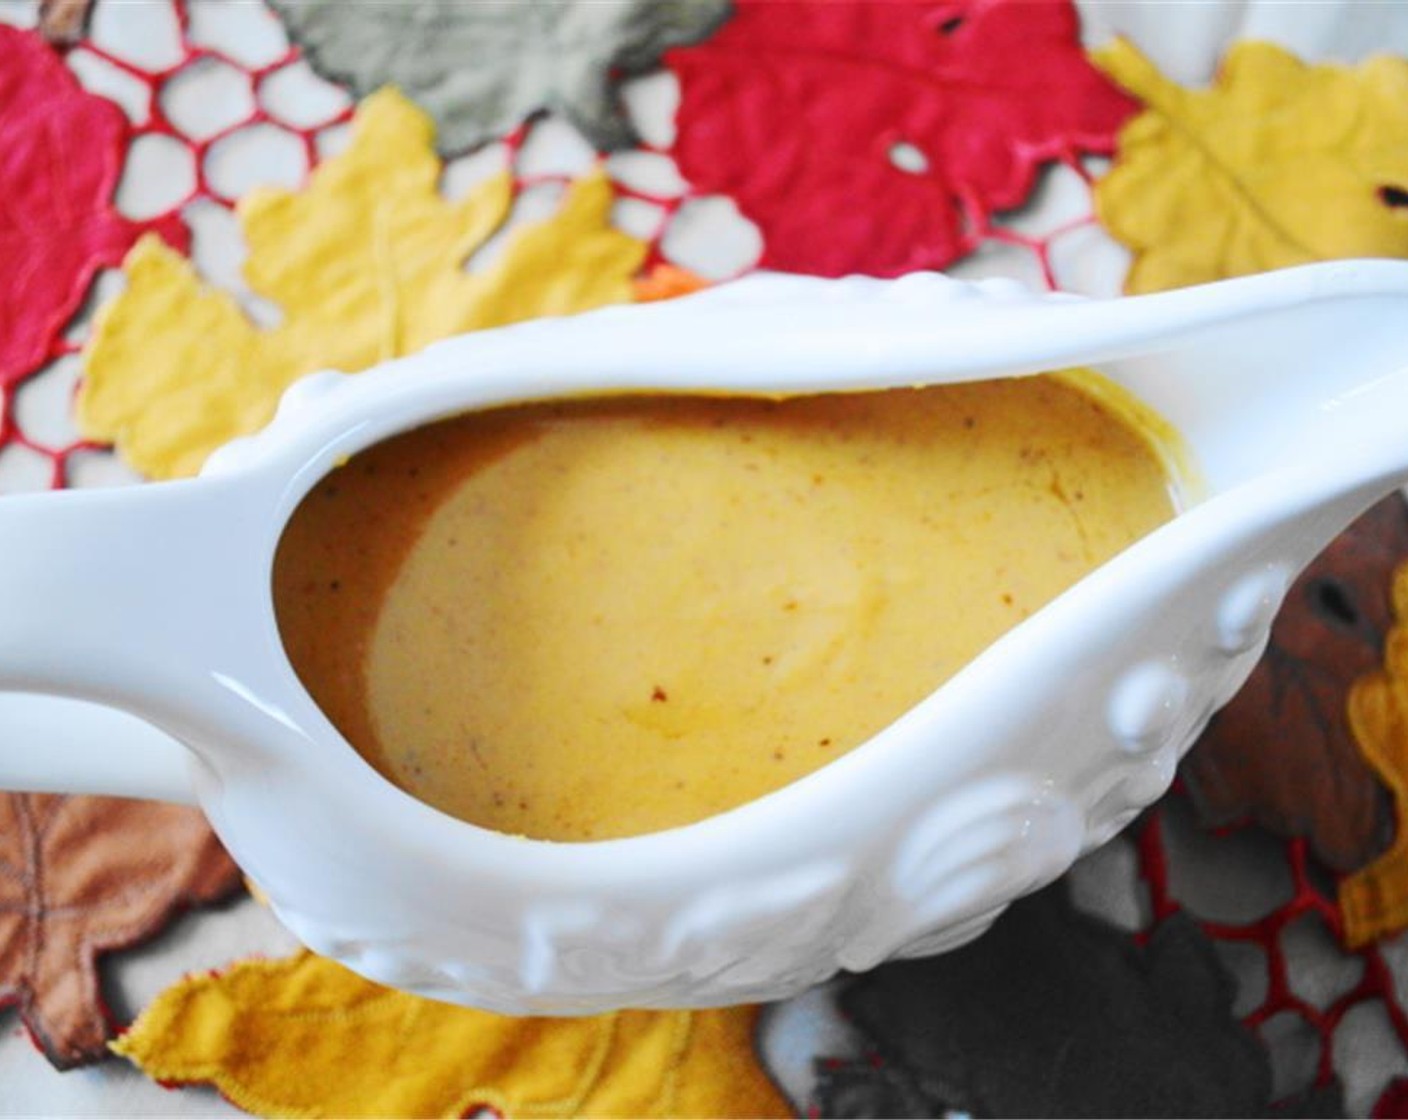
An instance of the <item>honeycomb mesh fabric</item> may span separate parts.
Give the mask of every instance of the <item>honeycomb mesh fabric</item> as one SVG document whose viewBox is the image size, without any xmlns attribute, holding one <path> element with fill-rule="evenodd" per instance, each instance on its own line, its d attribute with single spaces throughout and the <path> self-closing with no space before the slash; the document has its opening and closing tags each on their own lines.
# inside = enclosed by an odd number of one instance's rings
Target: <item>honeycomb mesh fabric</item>
<svg viewBox="0 0 1408 1120">
<path fill-rule="evenodd" d="M 352 105 L 345 105 L 313 123 L 296 124 L 284 118 L 264 95 L 267 85 L 287 68 L 300 64 L 298 47 L 286 47 L 274 58 L 252 65 L 192 36 L 191 13 L 186 3 L 177 3 L 173 9 L 179 32 L 180 60 L 158 68 L 144 68 L 86 37 L 69 50 L 89 53 L 144 87 L 145 109 L 134 114 L 133 141 L 151 135 L 166 137 L 185 148 L 194 169 L 193 184 L 165 213 L 178 214 L 203 199 L 229 210 L 238 200 L 213 184 L 208 165 L 212 151 L 233 135 L 256 126 L 272 127 L 294 138 L 303 149 L 307 172 L 319 162 L 322 138 L 352 117 Z M 1291 897 L 1270 912 L 1244 925 L 1198 920 L 1205 933 L 1217 942 L 1253 944 L 1263 952 L 1267 967 L 1266 995 L 1244 1020 L 1254 1030 L 1281 1013 L 1290 1013 L 1312 1028 L 1320 1040 L 1312 1083 L 1325 1086 L 1335 1075 L 1336 1031 L 1352 1008 L 1367 1002 L 1381 1003 L 1401 1054 L 1408 1064 L 1408 1015 L 1399 999 L 1391 967 L 1377 944 L 1355 952 L 1337 949 L 1344 957 L 1362 960 L 1362 978 L 1320 1008 L 1295 992 L 1281 936 L 1289 925 L 1311 914 L 1339 943 L 1342 923 L 1334 902 L 1318 879 L 1304 841 L 1297 839 L 1283 845 L 1295 888 Z M 249 87 L 251 110 L 243 117 L 199 138 L 181 129 L 163 103 L 164 92 L 195 69 L 214 61 L 240 75 Z M 60 360 L 77 352 L 82 344 L 57 331 L 47 346 L 51 361 L 29 376 L 0 386 L 0 453 L 19 446 L 47 460 L 49 485 L 57 489 L 70 483 L 73 456 L 103 450 L 85 440 L 49 441 L 29 434 L 15 397 L 26 384 L 59 375 Z M 1097 224 L 1088 190 L 1094 175 L 1084 162 L 1073 158 L 1062 162 L 1086 186 L 1086 211 L 1037 235 L 1020 231 L 1001 221 L 987 223 L 975 231 L 978 249 L 1008 245 L 1028 254 L 1047 288 L 1060 289 L 1053 253 L 1066 236 Z M 1158 924 L 1183 907 L 1170 890 L 1170 855 L 1165 838 L 1163 809 L 1155 807 L 1133 831 L 1151 921 Z M 671 262 L 666 236 L 686 205 L 702 196 L 687 186 L 673 192 L 656 192 L 632 186 L 613 176 L 619 197 L 647 204 L 654 216 L 647 267 Z M 529 122 L 502 140 L 511 166 L 517 169 L 518 157 L 536 122 Z M 516 191 L 569 178 L 552 174 L 515 174 Z M 1399 1083 L 1378 1087 L 1380 1115 L 1392 1114 Z M 1219 842 L 1230 842 L 1238 829 L 1218 832 Z M 1148 929 L 1131 936 L 1146 939 Z"/>
<path fill-rule="evenodd" d="M 1289 1014 L 1312 1029 L 1318 1038 L 1314 1078 L 1303 1079 L 1313 1087 L 1325 1087 L 1336 1077 L 1338 1029 L 1352 1009 L 1369 1002 L 1381 1005 L 1400 1055 L 1408 1055 L 1408 1022 L 1393 971 L 1379 943 L 1351 951 L 1343 947 L 1343 923 L 1334 899 L 1332 875 L 1316 864 L 1304 837 L 1281 842 L 1291 881 L 1290 896 L 1256 919 L 1241 923 L 1205 920 L 1174 897 L 1171 880 L 1172 863 L 1165 822 L 1172 800 L 1186 796 L 1177 789 L 1151 811 L 1131 830 L 1137 852 L 1138 875 L 1144 886 L 1150 922 L 1156 925 L 1185 909 L 1214 942 L 1248 944 L 1259 948 L 1265 962 L 1266 990 L 1263 999 L 1242 1017 L 1247 1027 L 1257 1030 L 1279 1015 Z M 1295 991 L 1293 974 L 1282 939 L 1289 926 L 1307 918 L 1321 924 L 1334 940 L 1334 952 L 1347 961 L 1359 960 L 1362 970 L 1358 980 L 1319 1006 Z M 1373 1115 L 1393 1115 L 1396 1082 L 1377 1086 L 1380 1103 Z M 1217 830 L 1211 834 L 1219 845 L 1229 846 L 1257 826 L 1251 824 Z M 1140 941 L 1148 939 L 1148 929 L 1133 935 Z"/>
<path fill-rule="evenodd" d="M 141 88 L 140 105 L 126 105 L 131 122 L 128 158 L 144 140 L 156 136 L 180 147 L 190 168 L 190 186 L 156 213 L 143 213 L 143 222 L 155 225 L 168 218 L 189 217 L 192 208 L 206 202 L 229 212 L 238 204 L 239 195 L 220 189 L 219 176 L 210 172 L 213 159 L 230 140 L 260 128 L 294 140 L 302 152 L 302 182 L 319 162 L 337 129 L 351 120 L 355 106 L 349 102 L 311 122 L 298 123 L 284 115 L 267 92 L 289 68 L 304 65 L 298 46 L 285 46 L 276 56 L 254 65 L 192 35 L 192 7 L 183 0 L 170 6 L 179 35 L 179 59 L 151 68 L 121 55 L 89 34 L 65 49 L 80 82 L 102 93 L 102 82 L 93 82 L 91 68 L 81 63 L 95 60 Z M 64 359 L 72 361 L 83 345 L 75 330 L 95 310 L 91 305 L 79 313 L 74 324 L 47 340 L 48 361 L 25 375 L 0 385 L 0 453 L 19 447 L 45 460 L 47 485 L 56 489 L 74 483 L 70 464 L 79 454 L 105 450 L 99 445 L 81 438 L 47 439 L 30 432 L 25 409 L 15 404 L 21 391 L 60 377 Z M 201 79 L 201 68 L 217 64 L 226 75 L 237 75 L 248 89 L 249 110 L 242 115 L 198 136 L 194 127 L 182 125 L 166 103 L 173 89 Z M 669 260 L 663 245 L 671 221 L 693 195 L 655 193 L 612 179 L 618 198 L 643 203 L 654 224 L 646 236 L 650 249 L 646 271 Z M 506 160 L 513 171 L 516 196 L 537 187 L 566 185 L 575 176 L 556 172 L 519 173 L 520 158 L 537 122 L 531 120 L 499 141 Z M 172 176 L 175 162 L 168 157 L 162 172 Z M 200 254 L 201 232 L 195 230 L 196 255 Z"/>
<path fill-rule="evenodd" d="M 273 60 L 254 68 L 213 47 L 195 42 L 191 35 L 190 14 L 184 3 L 174 8 L 180 35 L 180 59 L 160 69 L 145 69 L 86 36 L 67 50 L 72 61 L 86 53 L 142 86 L 144 103 L 134 116 L 128 151 L 145 136 L 168 136 L 188 152 L 194 172 L 194 185 L 164 212 L 153 218 L 179 214 L 197 200 L 207 199 L 229 210 L 236 201 L 214 189 L 206 167 L 211 149 L 230 136 L 254 125 L 268 124 L 298 139 L 310 168 L 318 159 L 317 134 L 350 118 L 350 107 L 316 124 L 300 127 L 276 119 L 259 95 L 261 87 L 273 76 L 298 61 L 298 50 L 290 48 Z M 161 94 L 194 68 L 213 59 L 244 77 L 251 93 L 252 108 L 248 116 L 200 139 L 182 132 L 169 116 Z M 82 438 L 59 442 L 31 437 L 15 401 L 20 390 L 44 378 L 60 376 L 56 360 L 78 353 L 82 343 L 60 333 L 49 341 L 48 353 L 53 361 L 26 378 L 0 386 L 0 453 L 18 445 L 48 460 L 49 487 L 62 488 L 71 481 L 70 461 L 79 453 L 99 450 L 99 446 Z M 86 75 L 75 65 L 81 83 Z M 80 320 L 91 312 L 91 307 L 80 313 Z"/>
</svg>

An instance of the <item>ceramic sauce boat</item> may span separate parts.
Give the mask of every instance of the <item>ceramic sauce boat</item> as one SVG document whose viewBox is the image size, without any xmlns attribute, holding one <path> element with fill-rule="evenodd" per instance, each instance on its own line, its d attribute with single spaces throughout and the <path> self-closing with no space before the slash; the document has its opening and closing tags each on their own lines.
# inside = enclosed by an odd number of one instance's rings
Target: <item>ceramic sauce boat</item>
<svg viewBox="0 0 1408 1120">
<path fill-rule="evenodd" d="M 1252 670 L 1289 581 L 1360 510 L 1408 479 L 1408 264 L 1344 261 L 1163 294 L 1105 302 L 1029 293 L 1007 282 L 962 283 L 926 273 L 888 282 L 762 276 L 668 304 L 624 308 L 468 335 L 354 377 L 320 372 L 291 386 L 267 430 L 221 449 L 198 479 L 119 490 L 7 497 L 0 501 L 0 728 L 0 786 L 193 799 L 296 937 L 371 979 L 427 996 L 512 1013 L 589 1013 L 619 1007 L 711 1005 L 780 998 L 841 970 L 945 950 L 979 935 L 1011 900 L 1052 880 L 1166 790 L 1180 754 Z M 1000 639 L 937 692 L 858 749 L 776 793 L 696 824 L 634 838 L 574 844 L 531 841 L 485 830 L 441 814 L 388 783 L 352 750 L 302 688 L 281 646 L 271 595 L 271 563 L 282 528 L 304 494 L 339 461 L 391 434 L 455 412 L 558 395 L 647 390 L 785 394 L 1012 376 L 1076 365 L 1093 366 L 1149 404 L 1181 433 L 1202 474 L 1205 496 Z"/>
</svg>

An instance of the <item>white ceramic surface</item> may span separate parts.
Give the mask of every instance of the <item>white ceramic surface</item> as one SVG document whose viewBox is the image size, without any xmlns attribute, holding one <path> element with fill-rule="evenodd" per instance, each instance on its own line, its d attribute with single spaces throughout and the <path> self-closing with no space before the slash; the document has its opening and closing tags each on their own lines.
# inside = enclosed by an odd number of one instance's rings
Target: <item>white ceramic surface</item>
<svg viewBox="0 0 1408 1120">
<path fill-rule="evenodd" d="M 975 937 L 1011 899 L 1048 882 L 1164 792 L 1179 755 L 1253 667 L 1286 583 L 1357 511 L 1408 476 L 1408 265 L 1347 261 L 1131 300 L 1091 301 L 919 274 L 895 282 L 759 277 L 688 299 L 471 334 L 359 376 L 320 372 L 292 386 L 269 429 L 216 452 L 201 479 L 121 490 L 15 496 L 0 507 L 4 553 L 0 686 L 93 699 L 141 714 L 191 746 L 189 782 L 218 832 L 299 940 L 378 981 L 444 999 L 518 1013 L 584 1013 L 614 1007 L 736 1003 L 787 995 L 836 971 L 948 948 Z M 307 489 L 341 457 L 427 418 L 513 400 L 626 389 L 812 392 L 1032 373 L 1078 362 L 1096 366 L 1174 421 L 1202 465 L 1209 496 L 1011 632 L 927 701 L 857 751 L 782 791 L 697 825 L 628 840 L 566 845 L 509 838 L 447 818 L 385 782 L 349 748 L 299 686 L 277 639 L 268 579 L 279 530 Z M 102 748 L 102 735 L 82 735 L 68 755 L 0 757 L 0 785 L 170 794 L 181 785 L 163 737 L 132 758 Z"/>
<path fill-rule="evenodd" d="M 222 838 L 300 940 L 375 980 L 438 998 L 519 1013 L 584 1013 L 620 1006 L 688 1006 L 778 998 L 841 970 L 950 948 L 980 933 L 1010 900 L 1051 880 L 1165 790 L 1179 755 L 1251 670 L 1287 581 L 1359 511 L 1408 475 L 1408 265 L 1343 261 L 1149 297 L 1110 301 L 1034 295 L 1006 281 L 967 284 L 924 273 L 892 282 L 761 276 L 670 304 L 628 307 L 465 336 L 360 375 L 314 374 L 290 389 L 266 431 L 220 450 L 199 480 L 125 489 L 12 497 L 2 507 L 0 686 L 87 698 L 141 714 L 190 745 L 189 782 Z M 282 526 L 302 496 L 337 460 L 396 431 L 454 411 L 559 394 L 646 388 L 781 392 L 863 388 L 1025 373 L 1074 364 L 1094 365 L 1150 403 L 1183 432 L 1206 478 L 1209 497 L 1102 568 L 990 648 L 943 689 L 858 750 L 783 790 L 717 818 L 651 836 L 572 846 L 505 837 L 446 817 L 389 785 L 351 750 L 302 690 L 279 645 L 269 591 L 271 559 Z M 0 754 L 0 787 L 138 790 L 125 756 L 84 735 L 69 755 Z M 169 795 L 178 784 L 164 739 L 151 735 L 142 763 L 150 794 Z"/>
</svg>

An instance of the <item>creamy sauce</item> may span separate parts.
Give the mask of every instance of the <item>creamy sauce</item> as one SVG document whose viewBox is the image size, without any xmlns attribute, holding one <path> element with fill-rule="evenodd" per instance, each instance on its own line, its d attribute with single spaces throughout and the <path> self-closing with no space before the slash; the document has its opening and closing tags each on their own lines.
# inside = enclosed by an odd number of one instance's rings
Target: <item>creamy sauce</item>
<svg viewBox="0 0 1408 1120">
<path fill-rule="evenodd" d="M 494 830 L 559 841 L 636 835 L 698 820 L 780 788 L 859 745 L 916 704 L 1012 626 L 1175 512 L 1163 456 L 1110 389 L 1090 395 L 1057 375 L 953 386 L 786 399 L 628 397 L 505 408 L 443 421 L 386 441 L 356 456 L 312 490 L 289 522 L 275 561 L 275 598 L 285 647 L 307 689 L 341 732 L 387 779 L 443 811 Z"/>
</svg>

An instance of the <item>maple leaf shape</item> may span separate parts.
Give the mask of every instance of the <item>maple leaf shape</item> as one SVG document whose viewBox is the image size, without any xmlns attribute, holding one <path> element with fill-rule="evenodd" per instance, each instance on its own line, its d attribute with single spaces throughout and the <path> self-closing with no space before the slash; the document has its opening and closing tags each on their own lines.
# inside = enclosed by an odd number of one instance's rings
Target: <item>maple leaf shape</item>
<svg viewBox="0 0 1408 1120">
<path fill-rule="evenodd" d="M 1392 846 L 1377 859 L 1339 882 L 1338 903 L 1344 922 L 1343 938 L 1350 947 L 1357 947 L 1408 928 L 1408 561 L 1395 568 L 1390 585 L 1394 622 L 1385 640 L 1382 666 L 1359 677 L 1350 689 L 1347 713 L 1353 737 L 1371 766 L 1392 789 L 1397 808 L 1398 830 Z"/>
<path fill-rule="evenodd" d="M 307 372 L 328 367 L 352 371 L 413 351 L 441 337 L 543 315 L 566 314 L 632 298 L 631 279 L 643 262 L 646 246 L 609 226 L 612 188 L 599 171 L 573 184 L 554 218 L 512 232 L 497 263 L 480 274 L 465 271 L 464 263 L 506 220 L 514 192 L 507 172 L 489 179 L 460 202 L 445 202 L 436 189 L 442 166 L 432 150 L 433 127 L 424 113 L 392 89 L 364 101 L 356 115 L 349 149 L 318 167 L 306 191 L 263 190 L 242 199 L 238 211 L 250 252 L 243 269 L 252 290 L 281 306 L 284 321 L 269 330 L 257 329 L 227 293 L 202 288 L 190 263 L 149 237 L 142 240 L 124 262 L 128 288 L 101 310 L 85 353 L 85 383 L 79 398 L 78 423 L 85 436 L 111 442 L 138 471 L 162 478 L 193 474 L 213 449 L 268 422 L 284 388 Z"/>
<path fill-rule="evenodd" d="M 832 276 L 858 271 L 884 276 L 946 266 L 973 249 L 990 214 L 1023 203 L 1043 162 L 1112 150 L 1116 129 L 1137 107 L 1089 64 L 1079 44 L 1076 12 L 1065 0 L 1035 4 L 998 0 L 796 3 L 743 0 L 732 20 L 708 43 L 666 53 L 666 63 L 679 77 L 683 91 L 673 152 L 684 174 L 699 190 L 729 194 L 765 234 L 762 266 Z M 906 170 L 891 151 L 901 143 L 917 150 L 920 164 Z"/>
<path fill-rule="evenodd" d="M 152 229 L 182 250 L 188 245 L 188 233 L 174 214 L 146 223 L 133 223 L 113 210 L 112 201 L 130 134 L 127 119 L 117 105 L 84 91 L 57 54 L 37 35 L 0 24 L 0 200 L 0 258 L 6 265 L 0 272 L 0 385 L 10 385 L 32 372 L 51 356 L 55 338 L 79 307 L 97 271 L 116 264 L 144 230 Z"/>
<path fill-rule="evenodd" d="M 315 66 L 332 80 L 349 85 L 360 96 L 389 83 L 400 87 L 434 116 L 445 151 L 460 151 L 510 131 L 539 110 L 559 111 L 601 151 L 630 146 L 636 138 L 618 103 L 612 83 L 620 77 L 650 69 L 666 47 L 695 41 L 710 33 L 728 14 L 728 0 L 524 0 L 493 4 L 347 4 L 341 0 L 270 0 Z"/>
<path fill-rule="evenodd" d="M 1241 691 L 1213 720 L 1180 768 L 1203 824 L 1215 827 L 1250 818 L 1280 836 L 1306 836 L 1320 861 L 1341 872 L 1361 867 L 1382 852 L 1393 835 L 1392 802 L 1357 748 L 1345 710 L 1354 679 L 1376 668 L 1390 622 L 1389 579 L 1396 564 L 1408 551 L 1408 507 L 1396 494 L 1376 505 L 1336 540 L 1305 571 L 1293 585 L 1272 628 L 1268 649 Z"/>
<path fill-rule="evenodd" d="M 421 998 L 375 985 L 331 961 L 306 952 L 282 960 L 238 962 L 220 973 L 191 976 L 160 995 L 112 1047 L 162 1083 L 209 1082 L 242 1108 L 265 1115 L 458 1117 L 482 1106 L 511 1117 L 779 1117 L 793 1114 L 756 1060 L 754 1038 L 758 1008 L 740 1007 L 705 1011 L 633 1011 L 571 1019 L 507 1017 Z"/>
<path fill-rule="evenodd" d="M 1408 257 L 1408 60 L 1380 54 L 1356 66 L 1308 65 L 1271 43 L 1242 41 L 1229 48 L 1213 88 L 1189 91 L 1168 80 L 1130 43 L 1118 39 L 1095 53 L 1104 69 L 1147 105 L 1121 132 L 1116 166 L 1096 186 L 1097 214 L 1104 227 L 1135 254 L 1125 285 L 1127 292 L 1149 292 L 1330 258 L 1349 257 Z"/>
<path fill-rule="evenodd" d="M 855 980 L 841 995 L 840 1004 L 891 1072 L 873 1079 L 904 1088 L 902 1095 L 879 1083 L 872 1093 L 893 1106 L 918 1095 L 921 1109 L 909 1115 L 941 1115 L 941 1107 L 988 1116 L 1265 1116 L 1273 1088 L 1268 1054 L 1232 1014 L 1233 986 L 1209 940 L 1186 915 L 1175 915 L 1156 928 L 1145 946 L 1137 947 L 1127 933 L 1073 908 L 1064 881 L 1015 903 L 984 936 L 969 946 L 932 958 L 886 965 Z M 861 1089 L 853 1075 L 845 1087 L 852 1098 Z"/>
<path fill-rule="evenodd" d="M 185 807 L 112 798 L 0 793 L 0 1006 L 17 1003 L 22 1020 L 53 1065 L 61 1069 L 104 1057 L 111 1030 L 101 999 L 96 964 L 98 954 L 132 945 L 154 933 L 181 909 L 227 896 L 238 888 L 242 877 L 197 810 Z"/>
</svg>

